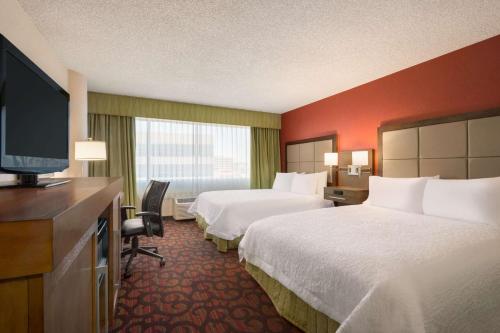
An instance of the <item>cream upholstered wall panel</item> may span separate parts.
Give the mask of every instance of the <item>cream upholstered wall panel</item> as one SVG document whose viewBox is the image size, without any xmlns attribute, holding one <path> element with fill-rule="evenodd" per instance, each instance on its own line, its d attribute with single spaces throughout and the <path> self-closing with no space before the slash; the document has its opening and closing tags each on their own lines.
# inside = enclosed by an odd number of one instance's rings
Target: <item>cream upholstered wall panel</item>
<svg viewBox="0 0 500 333">
<path fill-rule="evenodd" d="M 299 162 L 300 158 L 299 157 L 299 145 L 288 145 L 287 148 L 287 162 Z"/>
<path fill-rule="evenodd" d="M 384 170 L 383 172 L 385 177 L 393 177 L 397 178 L 406 177 L 418 177 L 418 128 L 410 128 L 406 129 L 384 132 L 382 136 L 383 144 L 383 166 Z"/>
<path fill-rule="evenodd" d="M 410 128 L 407 129 L 384 132 L 382 136 L 384 150 L 383 151 L 383 155 L 384 159 L 410 159 L 418 157 L 418 128 Z"/>
<path fill-rule="evenodd" d="M 418 159 L 394 160 L 385 160 L 384 158 L 383 165 L 383 176 L 386 177 L 402 178 L 409 177 L 418 177 L 419 171 Z"/>
<path fill-rule="evenodd" d="M 469 143 L 469 157 L 489 157 L 496 156 L 500 157 L 500 116 L 493 117 L 471 120 L 468 123 Z"/>
<path fill-rule="evenodd" d="M 500 177 L 500 116 L 486 118 L 468 120 L 468 146 L 469 150 L 468 155 L 470 157 L 468 163 L 468 178 Z"/>
<path fill-rule="evenodd" d="M 332 181 L 331 174 L 332 167 L 324 165 L 324 153 L 331 153 L 333 150 L 332 143 L 332 139 L 326 140 L 318 141 L 314 142 L 314 161 L 315 159 L 314 168 L 314 172 L 320 172 L 327 171 L 329 183 Z"/>
<path fill-rule="evenodd" d="M 299 162 L 299 171 L 301 172 L 310 173 L 314 173 L 315 167 L 315 162 L 301 162 L 303 161 Z"/>
<path fill-rule="evenodd" d="M 479 178 L 496 177 L 500 177 L 500 157 L 490 157 L 488 158 L 470 158 L 469 161 L 468 173 L 469 178 Z"/>
<path fill-rule="evenodd" d="M 420 158 L 444 158 L 467 157 L 467 122 L 463 121 L 457 122 L 447 123 L 421 127 L 419 129 L 419 154 Z"/>
<path fill-rule="evenodd" d="M 328 175 L 330 176 L 331 171 L 331 167 L 330 166 L 326 166 L 325 167 L 324 162 L 314 162 L 314 172 L 320 172 L 327 171 Z"/>
<path fill-rule="evenodd" d="M 434 125 L 432 119 L 406 125 L 407 126 L 415 126 L 408 129 L 392 130 L 398 126 L 391 125 L 387 130 L 380 128 L 381 134 L 380 141 L 382 145 L 381 166 L 384 176 L 392 177 L 431 176 L 439 175 L 446 179 L 456 179 L 500 177 L 500 110 L 487 110 L 481 118 L 475 113 L 466 114 L 462 117 L 458 116 L 439 118 L 435 120 Z M 418 130 L 418 140 L 417 147 L 410 146 L 406 141 L 411 137 Z M 406 159 L 400 156 L 407 156 L 403 149 L 409 149 L 413 153 L 417 150 L 419 155 L 414 159 Z"/>
<path fill-rule="evenodd" d="M 324 165 L 324 153 L 335 151 L 334 147 L 337 138 L 333 135 L 330 139 L 318 138 L 318 141 L 311 139 L 305 142 L 290 143 L 286 145 L 287 172 L 293 172 L 310 173 L 327 171 L 330 179 L 331 179 L 331 168 Z"/>
<path fill-rule="evenodd" d="M 328 140 L 318 141 L 314 142 L 314 161 L 317 162 L 323 162 L 324 160 L 324 154 L 327 153 L 331 153 L 333 149 L 332 148 L 332 139 Z"/>
<path fill-rule="evenodd" d="M 299 163 L 297 162 L 291 162 L 287 163 L 287 172 L 299 172 Z"/>
<path fill-rule="evenodd" d="M 443 159 L 420 159 L 420 177 L 430 177 L 438 175 L 444 179 L 467 179 L 467 159 L 463 158 L 447 158 Z"/>
<path fill-rule="evenodd" d="M 305 143 L 299 144 L 299 161 L 302 162 L 306 161 L 309 162 L 314 162 L 314 142 L 307 142 L 309 143 Z"/>
</svg>

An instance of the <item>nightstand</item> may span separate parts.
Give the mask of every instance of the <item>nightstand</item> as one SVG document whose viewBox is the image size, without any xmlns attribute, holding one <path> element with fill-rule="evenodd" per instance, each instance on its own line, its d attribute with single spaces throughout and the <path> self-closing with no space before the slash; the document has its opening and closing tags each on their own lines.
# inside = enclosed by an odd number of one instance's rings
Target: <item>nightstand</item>
<svg viewBox="0 0 500 333">
<path fill-rule="evenodd" d="M 368 195 L 368 189 L 364 188 L 360 188 L 345 186 L 331 186 L 324 188 L 324 199 L 333 201 L 335 206 L 346 205 L 355 205 L 363 203 L 367 199 Z"/>
</svg>

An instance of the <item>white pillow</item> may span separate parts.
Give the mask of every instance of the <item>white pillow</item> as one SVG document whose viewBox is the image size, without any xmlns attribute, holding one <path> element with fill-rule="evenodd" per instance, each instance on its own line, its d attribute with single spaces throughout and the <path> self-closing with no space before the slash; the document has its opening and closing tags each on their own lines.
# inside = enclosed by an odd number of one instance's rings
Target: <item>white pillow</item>
<svg viewBox="0 0 500 333">
<path fill-rule="evenodd" d="M 324 187 L 328 186 L 327 185 L 328 175 L 327 171 L 323 171 L 323 172 L 316 173 L 317 181 L 317 183 L 316 194 L 321 195 L 325 194 L 324 193 Z"/>
<path fill-rule="evenodd" d="M 317 185 L 317 175 L 315 174 L 298 174 L 294 176 L 291 189 L 292 192 L 302 194 L 311 194 L 311 195 L 316 193 Z"/>
<path fill-rule="evenodd" d="M 367 204 L 374 206 L 389 208 L 409 212 L 423 214 L 422 204 L 423 196 L 426 184 L 429 179 L 428 177 L 412 178 L 394 178 L 374 176 L 369 176 L 369 196 L 367 200 Z"/>
<path fill-rule="evenodd" d="M 296 174 L 296 172 L 288 173 L 281 173 L 277 172 L 276 175 L 272 188 L 273 190 L 282 191 L 287 191 L 287 192 L 291 191 L 292 184 L 294 177 Z"/>
<path fill-rule="evenodd" d="M 495 223 L 500 225 L 500 177 L 495 178 L 472 179 L 466 180 L 429 180 L 424 193 L 423 202 L 423 214 L 482 223 Z"/>
</svg>

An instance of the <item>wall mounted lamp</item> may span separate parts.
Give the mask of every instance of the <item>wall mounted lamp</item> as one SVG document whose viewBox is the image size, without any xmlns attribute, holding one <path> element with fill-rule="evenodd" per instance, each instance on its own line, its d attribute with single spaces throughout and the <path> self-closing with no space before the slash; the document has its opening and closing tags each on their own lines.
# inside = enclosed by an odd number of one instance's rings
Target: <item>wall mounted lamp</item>
<svg viewBox="0 0 500 333">
<path fill-rule="evenodd" d="M 353 151 L 352 154 L 352 164 L 348 166 L 347 170 L 347 174 L 353 176 L 361 176 L 363 172 L 367 172 L 371 173 L 371 167 L 366 168 L 362 168 L 369 165 L 369 160 L 368 151 L 364 150 L 362 151 Z"/>
</svg>

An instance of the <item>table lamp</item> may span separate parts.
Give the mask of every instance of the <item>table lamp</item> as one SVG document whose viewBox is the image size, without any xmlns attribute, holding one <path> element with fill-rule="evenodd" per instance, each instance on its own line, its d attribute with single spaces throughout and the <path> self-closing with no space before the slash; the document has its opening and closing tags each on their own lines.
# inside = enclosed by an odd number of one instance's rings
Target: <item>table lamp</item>
<svg viewBox="0 0 500 333">
<path fill-rule="evenodd" d="M 82 161 L 102 161 L 107 159 L 106 149 L 106 145 L 104 141 L 94 141 L 90 138 L 85 141 L 75 141 L 75 160 Z M 84 165 L 82 162 L 82 177 L 84 174 Z"/>
<path fill-rule="evenodd" d="M 337 152 L 333 152 L 331 153 L 325 153 L 324 156 L 324 165 L 326 166 L 330 166 L 331 170 L 329 177 L 329 182 L 332 183 L 333 183 L 334 178 L 333 169 L 334 166 L 338 166 L 338 154 Z"/>
</svg>

